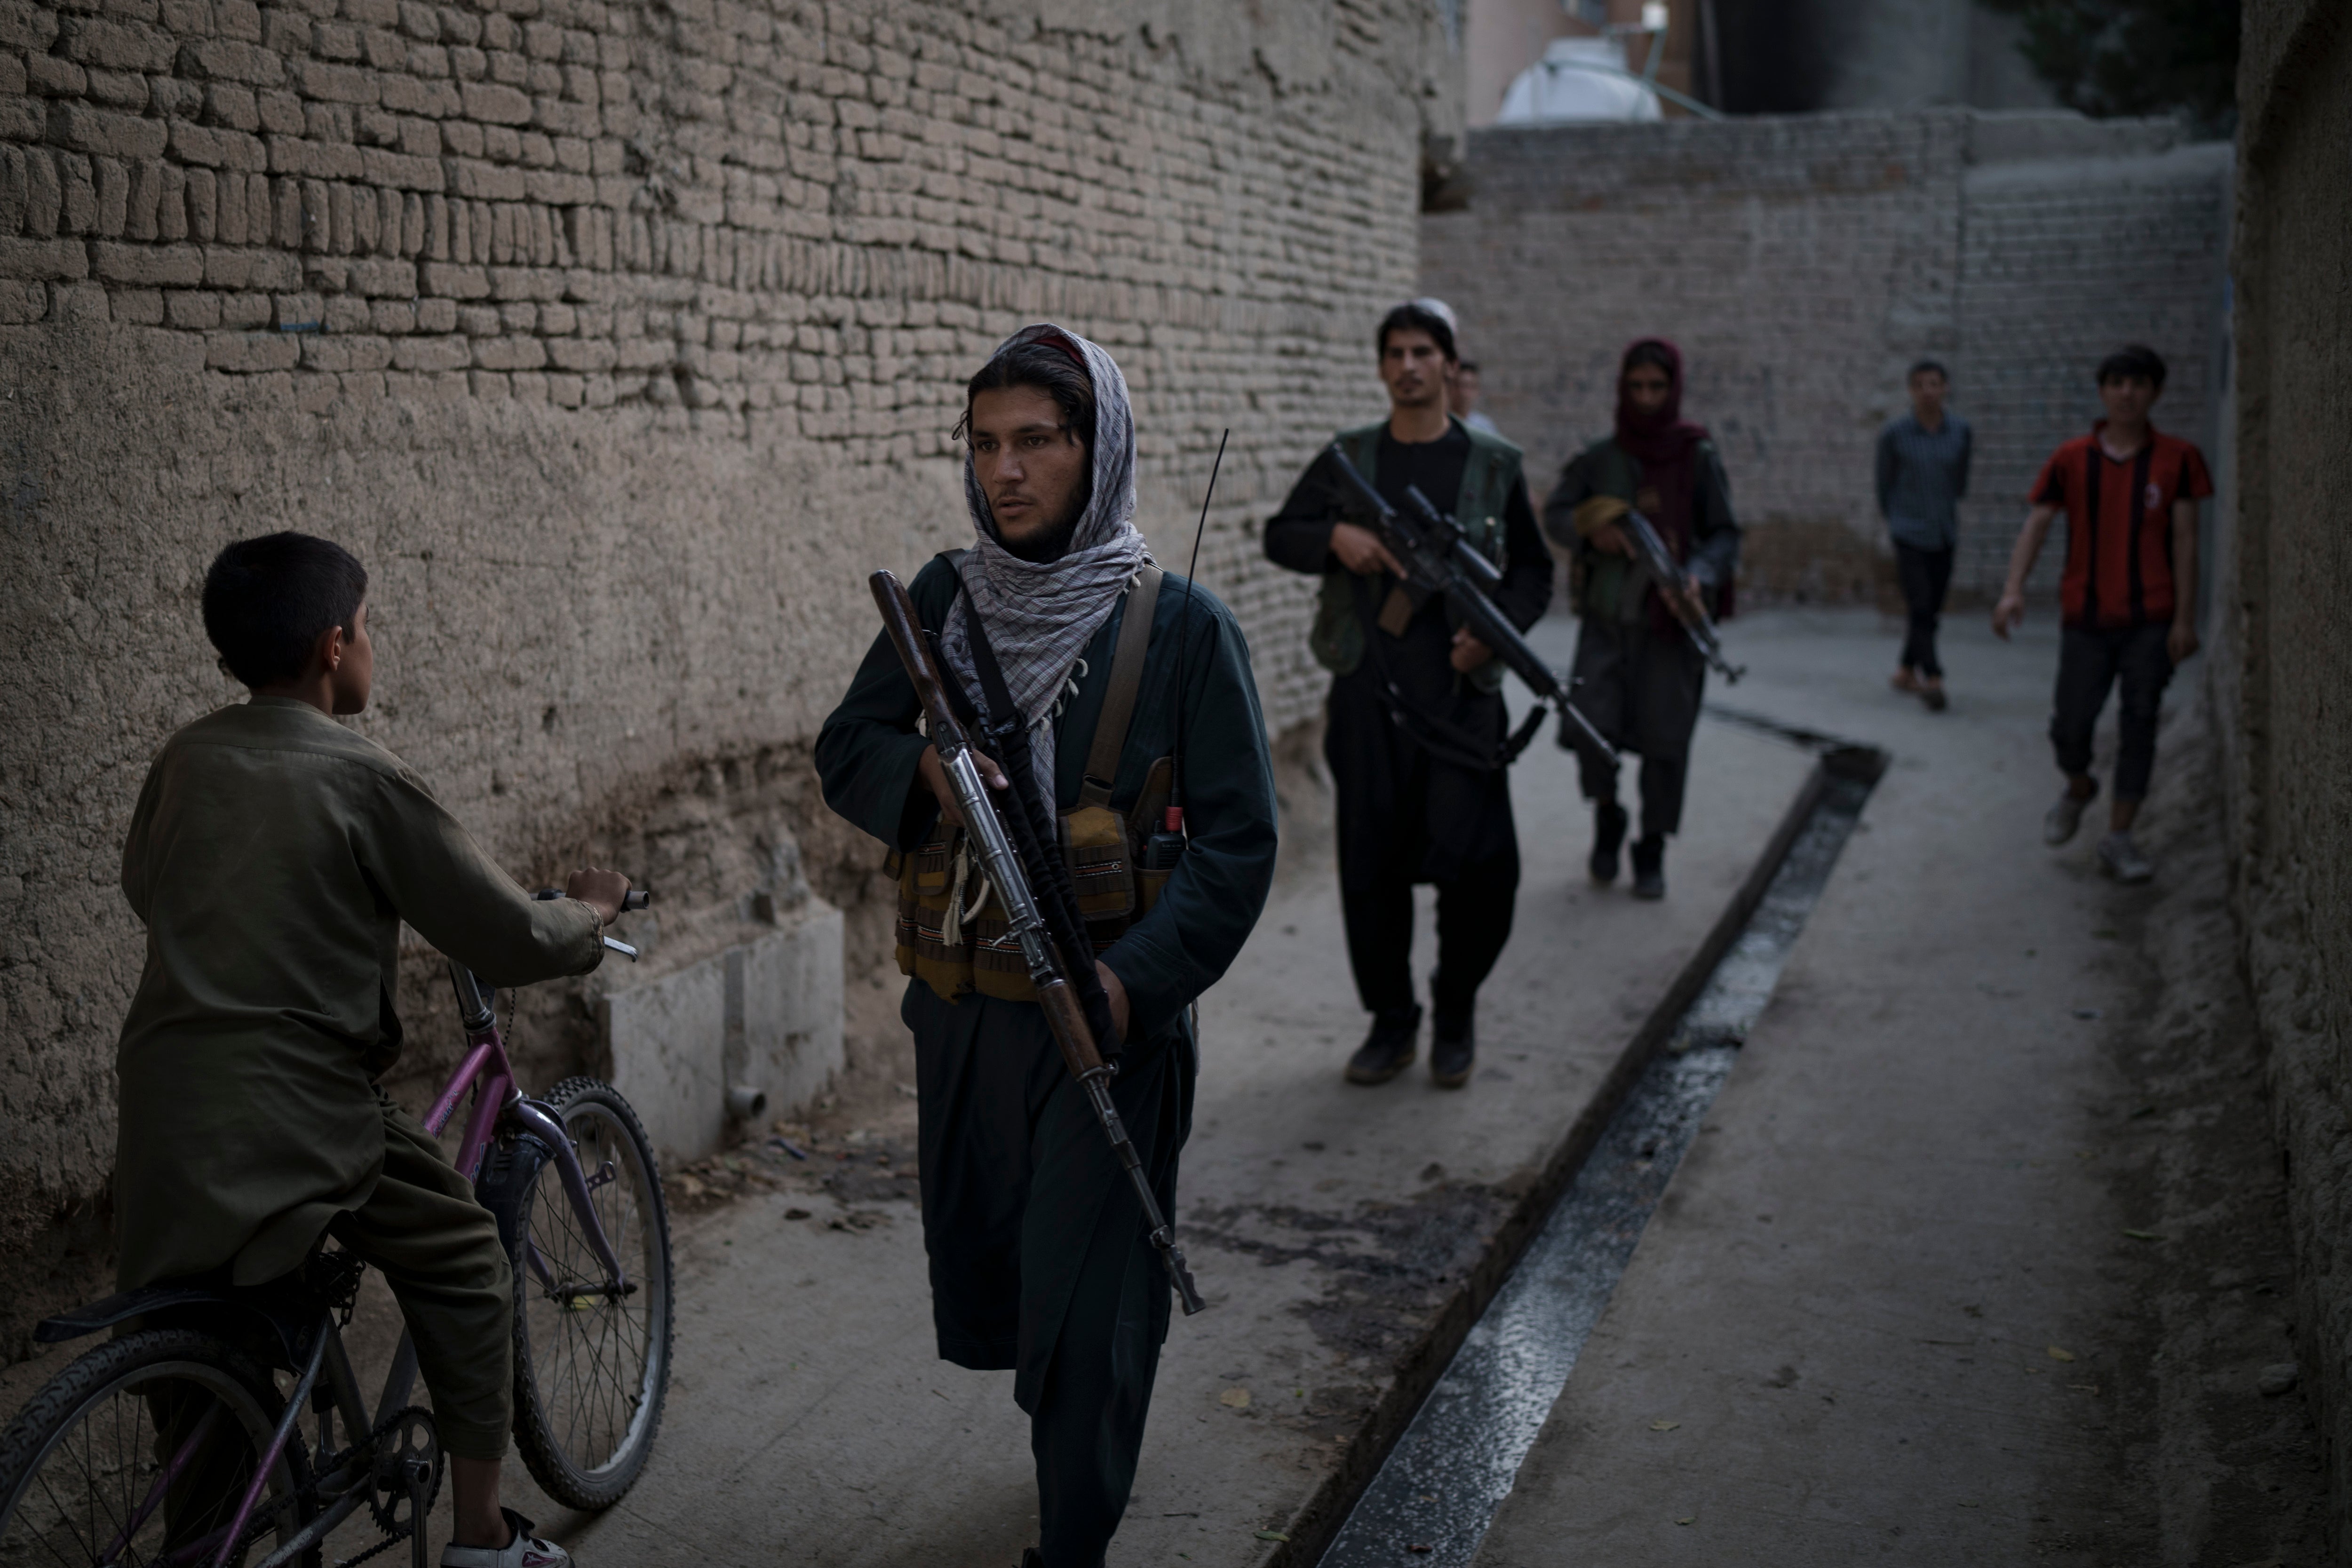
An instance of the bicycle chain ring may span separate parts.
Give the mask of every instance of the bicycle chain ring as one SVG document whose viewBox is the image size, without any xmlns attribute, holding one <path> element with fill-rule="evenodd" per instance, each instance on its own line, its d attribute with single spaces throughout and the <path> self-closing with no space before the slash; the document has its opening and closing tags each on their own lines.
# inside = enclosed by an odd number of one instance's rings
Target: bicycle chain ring
<svg viewBox="0 0 2352 1568">
<path fill-rule="evenodd" d="M 408 1476 L 421 1467 L 427 1479 L 424 1500 L 424 1509 L 430 1510 L 439 1492 L 446 1462 L 431 1413 L 414 1405 L 397 1412 L 375 1427 L 375 1461 L 371 1480 L 370 1509 L 376 1524 L 391 1542 L 405 1538 L 416 1521 L 409 1506 Z"/>
</svg>

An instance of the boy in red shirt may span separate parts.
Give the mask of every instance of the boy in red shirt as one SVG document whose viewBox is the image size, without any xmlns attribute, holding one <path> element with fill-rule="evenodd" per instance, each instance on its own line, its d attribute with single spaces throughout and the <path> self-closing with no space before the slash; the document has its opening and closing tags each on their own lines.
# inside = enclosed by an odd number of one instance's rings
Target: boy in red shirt
<svg viewBox="0 0 2352 1568">
<path fill-rule="evenodd" d="M 2045 464 L 2032 491 L 2032 508 L 2013 550 L 2005 587 L 1992 612 L 1993 630 L 2005 639 L 2022 618 L 2024 584 L 2054 519 L 2063 509 L 2068 521 L 2065 566 L 2062 581 L 2062 645 L 2051 736 L 2068 788 L 2045 816 L 2045 840 L 2054 846 L 2069 841 L 2099 786 L 2091 773 L 2093 731 L 2111 687 L 2121 682 L 2120 740 L 2108 833 L 2097 847 L 2101 866 L 2123 883 L 2146 882 L 2154 866 L 2132 841 L 2130 830 L 2152 772 L 2160 698 L 2175 667 L 2197 649 L 2198 502 L 2213 492 L 2205 462 L 2195 445 L 2156 431 L 2147 417 L 2165 381 L 2165 364 L 2151 348 L 2133 344 L 2109 356 L 2098 368 L 2099 393 L 2107 413 L 2089 435 L 2063 444 Z"/>
</svg>

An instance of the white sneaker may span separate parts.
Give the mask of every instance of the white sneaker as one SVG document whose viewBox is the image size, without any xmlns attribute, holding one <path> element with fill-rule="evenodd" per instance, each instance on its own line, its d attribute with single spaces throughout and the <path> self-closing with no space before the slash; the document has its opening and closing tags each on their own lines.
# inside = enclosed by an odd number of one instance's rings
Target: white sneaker
<svg viewBox="0 0 2352 1568">
<path fill-rule="evenodd" d="M 560 1545 L 533 1536 L 534 1524 L 510 1509 L 501 1509 L 502 1515 L 513 1531 L 513 1538 L 504 1549 L 464 1547 L 453 1543 L 445 1547 L 441 1559 L 442 1568 L 570 1568 L 572 1560 Z"/>
<path fill-rule="evenodd" d="M 2153 877 L 2154 864 L 2137 848 L 2128 831 L 2115 831 L 2106 835 L 2097 846 L 2097 858 L 2102 867 L 2119 882 L 2129 884 L 2146 883 Z"/>
<path fill-rule="evenodd" d="M 2068 843 L 2076 832 L 2084 813 L 2097 796 L 2095 786 L 2091 795 L 2077 797 L 2070 791 L 2064 792 L 2044 816 L 2044 843 L 2054 847 Z"/>
</svg>

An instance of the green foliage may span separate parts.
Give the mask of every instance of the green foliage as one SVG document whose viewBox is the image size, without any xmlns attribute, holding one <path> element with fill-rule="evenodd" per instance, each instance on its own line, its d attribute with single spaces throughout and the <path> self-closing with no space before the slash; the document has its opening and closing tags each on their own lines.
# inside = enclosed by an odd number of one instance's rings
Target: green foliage
<svg viewBox="0 0 2352 1568">
<path fill-rule="evenodd" d="M 2234 80 L 2239 51 L 2240 0 L 1983 0 L 1990 9 L 2021 17 L 2025 36 L 2020 50 L 2067 106 L 2095 117 L 2183 112 L 2202 129 L 2221 132 L 2234 124 Z"/>
</svg>

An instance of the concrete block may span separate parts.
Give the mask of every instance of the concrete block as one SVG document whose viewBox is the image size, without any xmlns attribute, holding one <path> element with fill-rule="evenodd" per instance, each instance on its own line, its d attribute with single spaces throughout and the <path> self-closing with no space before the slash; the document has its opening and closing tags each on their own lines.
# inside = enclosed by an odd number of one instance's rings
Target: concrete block
<svg viewBox="0 0 2352 1568">
<path fill-rule="evenodd" d="M 601 998 L 598 1010 L 612 1063 L 612 1082 L 630 1101 L 665 1160 L 694 1159 L 719 1147 L 729 1128 L 728 1091 L 740 1086 L 765 1095 L 765 1116 L 784 1115 L 816 1094 L 843 1062 L 842 919 L 839 910 L 813 898 L 781 916 L 777 929 L 656 979 L 616 988 Z"/>
</svg>

